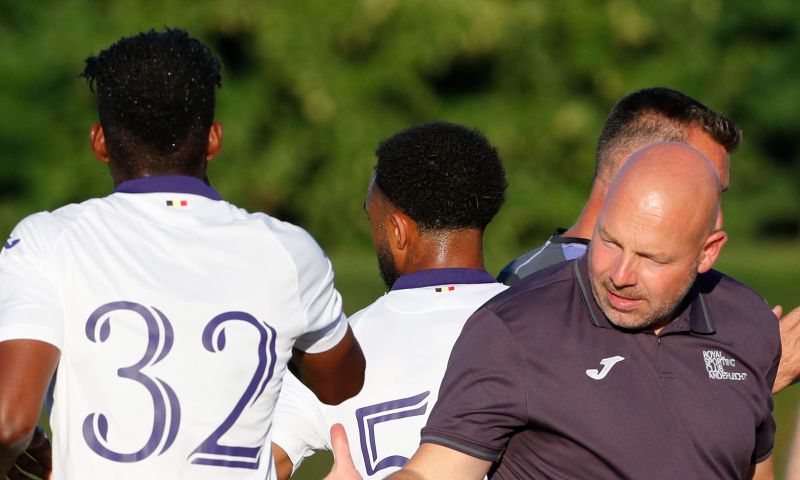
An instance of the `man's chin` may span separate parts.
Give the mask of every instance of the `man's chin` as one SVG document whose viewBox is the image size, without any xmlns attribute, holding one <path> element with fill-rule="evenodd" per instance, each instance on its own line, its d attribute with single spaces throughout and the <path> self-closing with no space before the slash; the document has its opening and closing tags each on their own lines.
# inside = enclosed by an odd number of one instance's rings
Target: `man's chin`
<svg viewBox="0 0 800 480">
<path fill-rule="evenodd" d="M 612 308 L 607 308 L 604 312 L 611 323 L 615 326 L 623 329 L 632 330 L 640 330 L 651 326 L 655 322 L 651 319 L 647 318 L 643 318 L 639 315 L 632 314 L 631 312 L 621 312 L 617 311 Z"/>
</svg>

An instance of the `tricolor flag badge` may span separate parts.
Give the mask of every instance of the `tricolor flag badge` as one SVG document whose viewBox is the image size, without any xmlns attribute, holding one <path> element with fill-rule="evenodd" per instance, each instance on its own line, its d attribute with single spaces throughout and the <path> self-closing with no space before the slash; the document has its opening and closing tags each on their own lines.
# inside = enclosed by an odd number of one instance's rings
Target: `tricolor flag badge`
<svg viewBox="0 0 800 480">
<path fill-rule="evenodd" d="M 446 286 L 444 287 L 436 287 L 435 290 L 437 292 L 447 292 L 455 290 L 455 286 Z"/>
<path fill-rule="evenodd" d="M 166 200 L 166 206 L 177 207 L 184 207 L 188 206 L 188 201 L 186 200 Z"/>
</svg>

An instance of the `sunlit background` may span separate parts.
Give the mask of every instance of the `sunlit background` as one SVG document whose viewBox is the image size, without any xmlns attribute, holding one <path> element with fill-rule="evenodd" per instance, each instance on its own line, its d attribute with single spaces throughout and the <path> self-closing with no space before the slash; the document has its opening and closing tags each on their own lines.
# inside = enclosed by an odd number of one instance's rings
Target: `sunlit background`
<svg viewBox="0 0 800 480">
<path fill-rule="evenodd" d="M 792 307 L 800 303 L 800 129 L 800 4 L 782 0 L 545 1 L 412 0 L 312 1 L 124 1 L 62 0 L 33 2 L 4 2 L 0 21 L 0 183 L 0 229 L 7 233 L 24 215 L 110 192 L 110 176 L 88 151 L 88 127 L 95 118 L 94 100 L 84 81 L 77 77 L 86 58 L 123 36 L 166 25 L 184 28 L 210 45 L 224 63 L 223 87 L 218 96 L 218 119 L 224 124 L 224 149 L 210 167 L 210 179 L 225 198 L 251 210 L 264 211 L 307 228 L 331 256 L 348 313 L 356 312 L 383 292 L 362 207 L 378 141 L 411 124 L 436 119 L 465 123 L 485 132 L 505 161 L 510 183 L 508 201 L 486 234 L 487 267 L 494 274 L 509 260 L 543 241 L 557 226 L 568 227 L 580 211 L 591 182 L 595 141 L 605 116 L 616 100 L 636 89 L 652 86 L 674 87 L 733 117 L 745 131 L 742 148 L 732 157 L 731 187 L 724 200 L 726 228 L 732 236 L 718 267 L 757 289 L 770 302 Z M 797 409 L 800 387 L 794 387 L 776 397 L 777 465 L 782 470 Z M 303 478 L 320 478 L 316 470 Z"/>
</svg>

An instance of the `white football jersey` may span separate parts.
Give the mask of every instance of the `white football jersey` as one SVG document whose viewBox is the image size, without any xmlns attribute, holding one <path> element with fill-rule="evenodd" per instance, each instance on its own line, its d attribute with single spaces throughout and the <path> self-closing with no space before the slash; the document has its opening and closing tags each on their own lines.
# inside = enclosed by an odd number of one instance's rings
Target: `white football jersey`
<svg viewBox="0 0 800 480">
<path fill-rule="evenodd" d="M 313 239 L 302 229 L 262 214 L 251 214 L 224 201 L 204 182 L 190 177 L 170 176 L 139 179 L 121 184 L 110 196 L 33 215 L 22 221 L 12 233 L 0 255 L 0 340 L 33 339 L 49 343 L 60 349 L 51 422 L 53 433 L 53 479 L 275 479 L 270 446 L 273 411 L 293 346 L 311 353 L 328 350 L 339 342 L 348 329 L 330 263 Z"/>
<path fill-rule="evenodd" d="M 275 412 L 273 441 L 287 453 L 296 469 L 304 459 L 316 451 L 332 449 L 329 430 L 334 423 L 342 423 L 346 430 L 354 463 L 363 478 L 383 478 L 403 466 L 419 446 L 420 433 L 436 400 L 451 350 L 465 323 L 474 311 L 489 299 L 507 288 L 484 271 L 465 269 L 437 269 L 422 271 L 400 277 L 391 291 L 350 318 L 351 326 L 359 341 L 367 362 L 364 386 L 359 394 L 337 406 L 323 405 L 302 383 L 288 373 Z"/>
</svg>

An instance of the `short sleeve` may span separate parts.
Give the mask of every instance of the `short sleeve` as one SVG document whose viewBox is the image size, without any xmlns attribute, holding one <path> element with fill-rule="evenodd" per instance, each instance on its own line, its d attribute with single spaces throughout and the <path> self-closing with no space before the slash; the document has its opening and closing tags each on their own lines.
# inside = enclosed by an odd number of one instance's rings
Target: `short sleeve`
<svg viewBox="0 0 800 480">
<path fill-rule="evenodd" d="M 329 433 L 323 412 L 323 407 L 314 394 L 291 373 L 287 373 L 277 402 L 273 419 L 273 428 L 272 441 L 283 449 L 287 454 L 292 462 L 294 471 L 299 467 L 303 460 L 319 450 L 329 449 Z"/>
<path fill-rule="evenodd" d="M 294 347 L 312 354 L 326 351 L 336 346 L 346 334 L 348 326 L 347 319 L 343 312 L 341 296 L 334 286 L 334 274 L 331 263 L 317 243 L 304 229 L 263 215 L 263 219 L 270 224 L 271 229 L 295 265 L 298 294 L 302 310 L 306 319 L 306 327 L 296 340 Z"/>
<path fill-rule="evenodd" d="M 295 342 L 295 347 L 309 353 L 319 353 L 330 349 L 337 345 L 346 334 L 348 327 L 347 319 L 342 309 L 342 301 L 341 296 L 334 286 L 334 273 L 330 262 L 325 256 L 320 259 L 323 265 L 316 270 L 321 273 L 315 278 L 308 278 L 307 283 L 301 280 L 301 297 L 308 321 L 308 331 Z"/>
<path fill-rule="evenodd" d="M 773 450 L 776 426 L 772 413 L 773 409 L 773 398 L 769 394 L 769 408 L 768 413 L 756 430 L 756 442 L 751 463 L 754 464 L 760 463 L 770 456 Z M 770 366 L 765 378 L 768 388 L 771 389 L 774 384 L 780 360 L 781 353 L 779 348 L 777 353 Z"/>
<path fill-rule="evenodd" d="M 46 263 L 47 242 L 54 240 L 55 228 L 48 219 L 49 214 L 38 214 L 27 218 L 18 225 L 5 242 L 0 257 L 0 341 L 19 339 L 39 340 L 51 344 L 60 349 L 63 343 L 64 334 L 63 325 L 63 314 L 60 308 L 59 292 Z"/>
<path fill-rule="evenodd" d="M 484 460 L 495 461 L 499 458 L 512 434 L 527 423 L 526 400 L 524 378 L 525 365 L 521 353 L 506 325 L 492 311 L 482 307 L 469 320 L 453 348 L 437 402 L 422 433 L 421 443 L 435 443 Z"/>
</svg>

